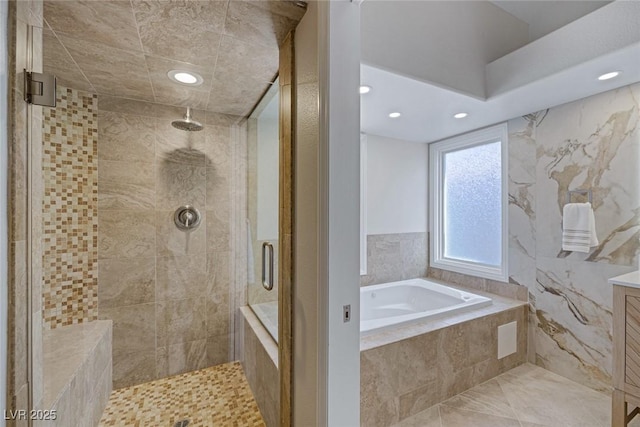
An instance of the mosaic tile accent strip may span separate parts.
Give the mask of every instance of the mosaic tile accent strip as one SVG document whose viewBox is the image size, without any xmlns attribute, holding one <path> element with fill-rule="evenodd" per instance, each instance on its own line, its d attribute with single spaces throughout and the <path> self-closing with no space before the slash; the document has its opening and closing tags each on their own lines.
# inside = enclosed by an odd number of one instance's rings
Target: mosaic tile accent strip
<svg viewBox="0 0 640 427">
<path fill-rule="evenodd" d="M 97 95 L 59 86 L 57 90 L 57 107 L 43 109 L 43 170 L 44 178 L 43 225 L 43 327 L 50 329 L 61 326 L 81 323 L 97 319 L 98 300 L 97 285 L 98 212 L 97 153 L 98 124 L 97 117 Z"/>
<path fill-rule="evenodd" d="M 264 422 L 239 362 L 232 362 L 212 367 L 113 391 L 99 425 L 100 427 L 115 426 L 173 426 L 178 420 L 189 419 L 189 427 L 229 426 L 248 427 L 265 427 Z"/>
</svg>

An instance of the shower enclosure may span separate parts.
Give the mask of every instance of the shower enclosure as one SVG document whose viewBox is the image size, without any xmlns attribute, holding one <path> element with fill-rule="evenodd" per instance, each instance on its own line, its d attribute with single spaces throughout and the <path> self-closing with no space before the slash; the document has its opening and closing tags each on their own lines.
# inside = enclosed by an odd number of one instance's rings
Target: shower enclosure
<svg viewBox="0 0 640 427">
<path fill-rule="evenodd" d="M 278 341 L 278 256 L 279 228 L 279 83 L 277 79 L 264 96 L 248 119 L 247 126 L 247 184 L 248 188 L 247 197 L 247 302 L 274 340 Z"/>
</svg>

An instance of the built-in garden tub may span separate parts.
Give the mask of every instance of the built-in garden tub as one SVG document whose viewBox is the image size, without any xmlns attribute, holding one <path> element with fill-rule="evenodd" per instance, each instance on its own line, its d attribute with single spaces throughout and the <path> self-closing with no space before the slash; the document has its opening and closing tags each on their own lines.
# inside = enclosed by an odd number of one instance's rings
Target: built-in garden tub
<svg viewBox="0 0 640 427">
<path fill-rule="evenodd" d="M 369 286 L 361 288 L 360 297 L 360 333 L 371 333 L 391 326 L 444 317 L 457 313 L 487 306 L 493 302 L 490 298 L 447 286 L 428 280 L 418 278 L 408 280 Z"/>
<path fill-rule="evenodd" d="M 361 425 L 369 427 L 392 425 L 446 399 L 525 362 L 527 357 L 527 302 L 510 299 L 476 290 L 470 290 L 429 279 L 414 279 L 397 282 L 361 287 L 361 368 Z M 501 340 L 501 358 L 498 357 L 498 335 Z"/>
</svg>

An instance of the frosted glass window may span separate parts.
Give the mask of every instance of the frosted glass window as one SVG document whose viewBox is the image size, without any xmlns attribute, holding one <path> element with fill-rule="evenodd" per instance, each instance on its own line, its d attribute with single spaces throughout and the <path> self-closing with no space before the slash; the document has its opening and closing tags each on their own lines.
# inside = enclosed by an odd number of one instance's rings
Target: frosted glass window
<svg viewBox="0 0 640 427">
<path fill-rule="evenodd" d="M 431 235 L 430 266 L 437 268 L 502 281 L 508 281 L 507 266 L 507 162 L 506 147 L 508 131 L 505 123 L 431 144 L 429 149 L 430 161 L 430 227 Z"/>
<path fill-rule="evenodd" d="M 445 154 L 443 168 L 444 180 L 444 241 L 444 256 L 446 257 L 499 267 L 502 258 L 501 247 L 501 149 L 500 142 L 493 142 L 488 144 L 480 145 L 451 152 Z"/>
</svg>

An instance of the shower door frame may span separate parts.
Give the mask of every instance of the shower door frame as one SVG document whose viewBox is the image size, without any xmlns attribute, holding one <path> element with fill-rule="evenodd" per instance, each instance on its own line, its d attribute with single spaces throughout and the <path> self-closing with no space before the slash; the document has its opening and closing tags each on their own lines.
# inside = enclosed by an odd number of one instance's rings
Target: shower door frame
<svg viewBox="0 0 640 427">
<path fill-rule="evenodd" d="M 292 323 L 293 241 L 294 196 L 294 183 L 295 111 L 295 79 L 294 66 L 295 62 L 294 47 L 294 41 L 295 29 L 287 35 L 280 48 L 279 63 L 280 106 L 279 119 L 279 246 L 278 284 L 279 288 L 278 301 L 278 363 L 280 383 L 280 427 L 288 427 L 292 425 L 292 371 L 293 327 Z"/>
</svg>

